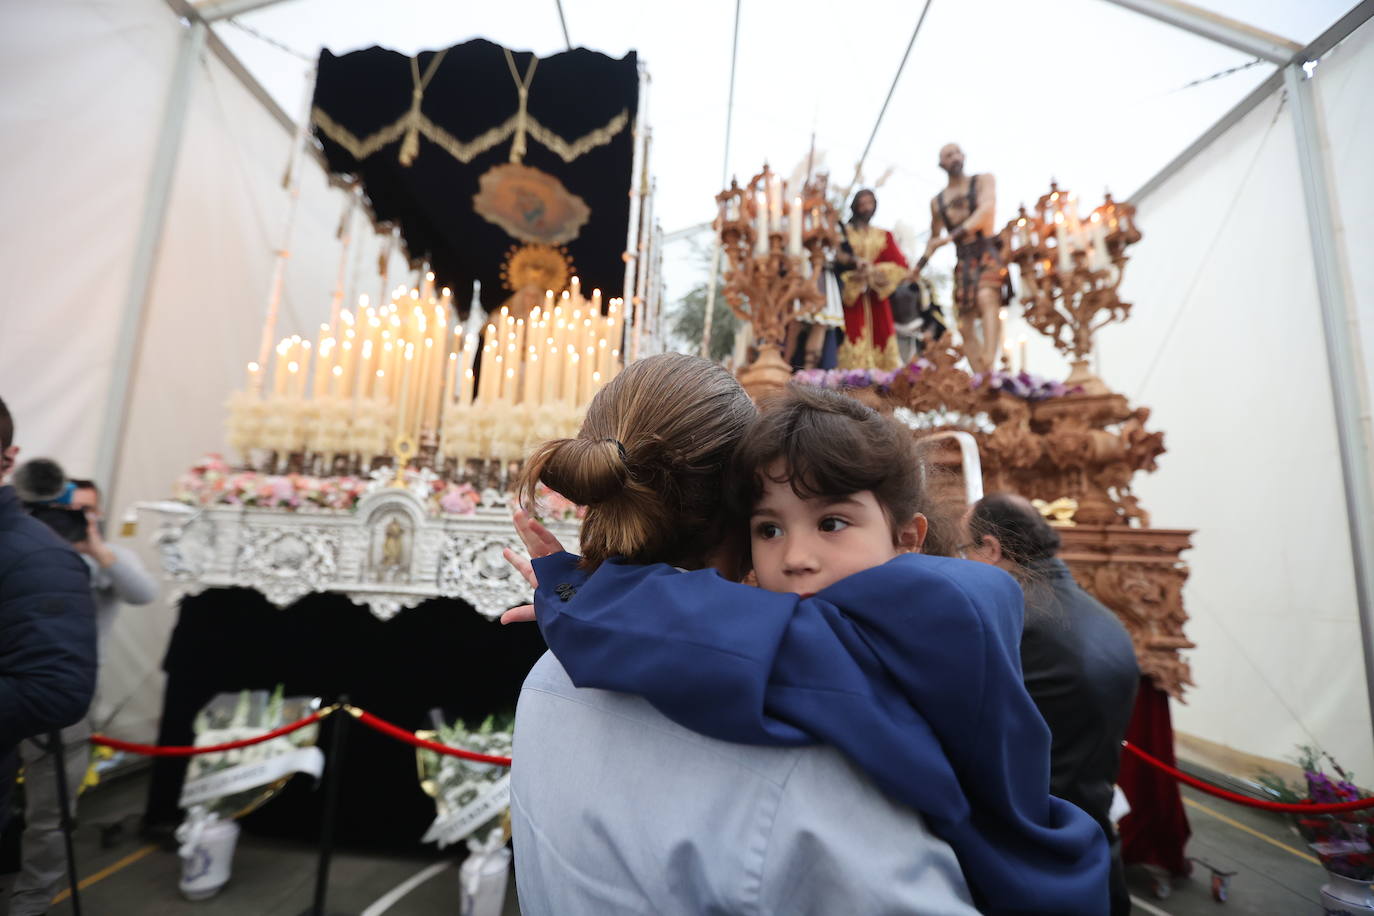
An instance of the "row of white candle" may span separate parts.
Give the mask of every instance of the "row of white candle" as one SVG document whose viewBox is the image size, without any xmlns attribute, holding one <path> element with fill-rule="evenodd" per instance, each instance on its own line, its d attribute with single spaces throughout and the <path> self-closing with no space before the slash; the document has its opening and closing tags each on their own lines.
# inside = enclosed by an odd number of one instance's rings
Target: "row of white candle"
<svg viewBox="0 0 1374 916">
<path fill-rule="evenodd" d="M 474 334 L 462 339 L 448 319 L 452 298 L 448 288 L 433 296 L 433 274 L 428 274 L 423 288 L 398 288 L 389 304 L 373 309 L 362 296 L 357 313 L 341 311 L 336 325 L 322 324 L 315 344 L 296 335 L 277 344 L 271 391 L 272 401 L 321 402 L 335 412 L 348 403 L 356 419 L 361 405 L 386 407 L 393 436 L 405 435 L 422 442 L 444 428 L 444 414 L 455 405 L 559 403 L 570 407 L 584 404 L 620 370 L 625 317 L 623 300 L 611 299 L 603 316 L 601 291 L 595 290 L 590 300 L 583 297 L 577 277 L 559 299 L 549 290 L 543 304 L 526 317 L 516 318 L 506 306 L 487 324 L 480 345 Z M 263 397 L 265 367 L 249 363 L 246 390 L 254 400 Z"/>
<path fill-rule="evenodd" d="M 583 298 L 576 277 L 571 288 L 556 299 L 552 291 L 546 292 L 544 303 L 524 318 L 516 318 L 505 306 L 486 327 L 475 381 L 472 364 L 477 341 L 470 336 L 464 343 L 461 364 L 466 367 L 458 384 L 460 404 L 476 403 L 539 404 L 558 402 L 574 405 L 586 403 L 617 374 L 622 363 L 620 349 L 624 328 L 624 304 L 622 299 L 611 299 L 603 316 L 600 290 L 595 290 L 590 300 Z"/>
</svg>

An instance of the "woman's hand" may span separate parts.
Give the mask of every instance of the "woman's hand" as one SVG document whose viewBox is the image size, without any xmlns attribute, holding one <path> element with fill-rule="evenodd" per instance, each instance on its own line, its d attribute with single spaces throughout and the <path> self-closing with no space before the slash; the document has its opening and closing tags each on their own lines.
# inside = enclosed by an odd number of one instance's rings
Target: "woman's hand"
<svg viewBox="0 0 1374 916">
<path fill-rule="evenodd" d="M 513 524 L 531 558 L 544 557 L 563 550 L 561 543 L 536 519 L 531 516 L 522 508 L 517 508 L 513 513 Z M 532 589 L 538 589 L 538 581 L 529 559 L 522 557 L 509 548 L 504 548 L 502 553 L 507 562 L 518 571 Z M 501 624 L 535 621 L 534 605 L 530 604 L 510 609 L 500 617 Z"/>
</svg>

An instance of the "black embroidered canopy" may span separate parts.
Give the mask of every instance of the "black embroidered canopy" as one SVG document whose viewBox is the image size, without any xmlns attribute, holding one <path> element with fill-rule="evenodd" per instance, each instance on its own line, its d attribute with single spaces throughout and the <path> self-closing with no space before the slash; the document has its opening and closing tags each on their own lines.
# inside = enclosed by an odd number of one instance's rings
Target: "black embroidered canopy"
<svg viewBox="0 0 1374 916">
<path fill-rule="evenodd" d="M 570 260 L 586 289 L 599 287 L 607 298 L 622 295 L 638 92 L 636 52 L 618 60 L 581 48 L 540 59 L 479 39 L 436 52 L 421 52 L 415 59 L 377 46 L 339 56 L 321 51 L 311 120 L 332 174 L 360 180 L 378 222 L 397 224 L 412 260 L 429 260 L 440 284 L 452 287 L 462 309 L 473 279 L 481 280 L 484 309 L 496 309 L 520 283 L 533 283 L 529 267 Z M 513 250 L 522 269 L 507 271 Z"/>
</svg>

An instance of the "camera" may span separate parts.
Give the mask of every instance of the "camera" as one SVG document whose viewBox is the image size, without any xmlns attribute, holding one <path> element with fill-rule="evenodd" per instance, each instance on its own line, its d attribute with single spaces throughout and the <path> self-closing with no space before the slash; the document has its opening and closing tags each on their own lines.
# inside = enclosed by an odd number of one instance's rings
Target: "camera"
<svg viewBox="0 0 1374 916">
<path fill-rule="evenodd" d="M 88 520 L 85 510 L 68 508 L 49 504 L 35 504 L 28 506 L 31 516 L 47 525 L 61 537 L 70 543 L 77 543 L 88 539 Z"/>
</svg>

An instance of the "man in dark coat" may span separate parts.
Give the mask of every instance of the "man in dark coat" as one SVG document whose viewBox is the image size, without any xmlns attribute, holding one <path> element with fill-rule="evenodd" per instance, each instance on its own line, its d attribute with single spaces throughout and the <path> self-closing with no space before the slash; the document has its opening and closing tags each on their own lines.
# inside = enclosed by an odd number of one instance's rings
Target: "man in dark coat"
<svg viewBox="0 0 1374 916">
<path fill-rule="evenodd" d="M 73 724 L 86 714 L 94 691 L 97 671 L 96 628 L 89 570 L 78 554 L 46 525 L 27 515 L 13 487 L 0 485 L 0 829 L 7 818 L 14 775 L 14 753 L 19 741 Z M 12 418 L 0 400 L 0 483 L 5 479 L 14 457 Z"/>
<path fill-rule="evenodd" d="M 1131 905 L 1122 870 L 1119 843 L 1109 814 L 1120 761 L 1121 745 L 1131 716 L 1140 676 L 1130 636 L 1115 615 L 1077 584 L 1065 563 L 1058 558 L 1060 535 L 1027 500 L 1005 493 L 988 495 L 973 506 L 966 517 L 965 557 L 1004 568 L 1022 583 L 1026 609 L 1020 655 L 1026 687 L 1051 731 L 1051 793 L 1081 808 L 1098 821 L 1112 844 L 1112 914 L 1129 913 Z"/>
</svg>

